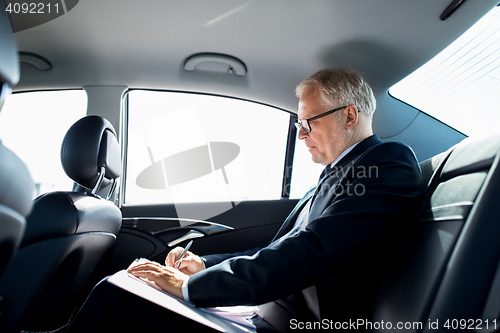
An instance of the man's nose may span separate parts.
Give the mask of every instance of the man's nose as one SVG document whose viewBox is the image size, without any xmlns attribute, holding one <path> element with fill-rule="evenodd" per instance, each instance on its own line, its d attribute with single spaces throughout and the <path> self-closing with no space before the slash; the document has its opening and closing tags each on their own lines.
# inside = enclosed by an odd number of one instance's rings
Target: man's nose
<svg viewBox="0 0 500 333">
<path fill-rule="evenodd" d="M 298 138 L 301 140 L 305 139 L 307 137 L 308 133 L 307 134 L 301 126 L 300 129 L 298 131 Z"/>
</svg>

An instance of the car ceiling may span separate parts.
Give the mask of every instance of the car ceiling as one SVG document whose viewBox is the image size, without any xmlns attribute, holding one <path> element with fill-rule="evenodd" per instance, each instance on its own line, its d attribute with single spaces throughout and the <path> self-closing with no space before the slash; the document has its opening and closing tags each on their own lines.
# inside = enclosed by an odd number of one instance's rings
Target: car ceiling
<svg viewBox="0 0 500 333">
<path fill-rule="evenodd" d="M 258 101 L 295 112 L 298 103 L 293 90 L 298 83 L 317 70 L 326 66 L 348 66 L 363 73 L 374 89 L 378 102 L 378 110 L 384 110 L 376 117 L 375 126 L 387 137 L 395 137 L 416 118 L 416 110 L 408 110 L 397 114 L 387 95 L 388 88 L 420 66 L 449 44 L 494 6 L 498 4 L 498 0 L 467 1 L 444 22 L 439 17 L 452 0 L 314 0 L 310 1 L 262 0 L 175 1 L 171 0 L 83 0 L 61 17 L 33 28 L 15 33 L 20 51 L 34 53 L 47 59 L 53 65 L 50 71 L 40 71 L 31 65 L 21 64 L 21 79 L 15 90 L 78 88 L 86 86 L 117 85 L 133 88 L 166 89 L 214 93 Z M 243 61 L 248 71 L 246 76 L 204 70 L 186 71 L 181 67 L 187 57 L 200 52 L 213 52 L 231 55 Z M 392 120 L 391 126 L 386 124 L 388 119 Z"/>
</svg>

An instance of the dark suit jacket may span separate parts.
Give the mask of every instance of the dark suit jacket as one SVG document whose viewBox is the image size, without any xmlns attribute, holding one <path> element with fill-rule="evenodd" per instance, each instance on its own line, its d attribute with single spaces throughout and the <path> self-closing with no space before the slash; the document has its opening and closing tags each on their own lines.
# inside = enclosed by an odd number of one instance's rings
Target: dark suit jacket
<svg viewBox="0 0 500 333">
<path fill-rule="evenodd" d="M 362 141 L 337 164 L 318 187 L 310 191 L 301 199 L 280 228 L 274 240 L 290 231 L 307 200 L 312 197 L 307 228 L 296 235 L 262 248 L 236 254 L 213 255 L 204 257 L 207 269 L 191 276 L 188 286 L 190 300 L 197 306 L 255 305 L 281 299 L 280 303 L 298 318 L 313 319 L 304 299 L 302 290 L 315 285 L 322 319 L 337 320 L 366 319 L 377 289 L 394 258 L 396 250 L 412 220 L 419 202 L 422 186 L 421 172 L 413 152 L 408 146 L 398 142 L 382 142 L 376 134 Z"/>
</svg>

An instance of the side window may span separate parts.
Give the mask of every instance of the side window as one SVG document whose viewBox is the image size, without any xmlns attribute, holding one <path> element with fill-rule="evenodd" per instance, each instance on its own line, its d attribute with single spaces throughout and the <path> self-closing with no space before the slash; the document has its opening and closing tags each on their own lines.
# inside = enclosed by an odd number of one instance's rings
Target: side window
<svg viewBox="0 0 500 333">
<path fill-rule="evenodd" d="M 228 202 L 233 207 L 243 200 L 259 200 L 280 199 L 289 119 L 290 115 L 283 111 L 259 104 L 230 98 L 208 95 L 185 93 L 134 90 L 129 92 L 127 169 L 124 204 L 192 203 L 197 202 Z M 176 209 L 179 216 L 189 216 L 188 212 L 182 212 L 180 204 Z"/>
<path fill-rule="evenodd" d="M 311 156 L 303 141 L 297 138 L 295 148 L 293 163 L 293 167 L 290 190 L 290 199 L 295 199 L 302 198 L 307 191 L 316 186 L 320 175 L 325 166 L 312 161 Z"/>
<path fill-rule="evenodd" d="M 87 104 L 87 96 L 84 90 L 68 90 L 64 91 L 53 91 L 18 93 L 8 96 L 4 106 L 0 113 L 0 137 L 2 144 L 18 155 L 28 167 L 35 185 L 34 197 L 47 192 L 58 190 L 71 190 L 73 182 L 65 173 L 61 166 L 60 155 L 61 144 L 66 132 L 72 124 L 86 114 Z"/>
</svg>

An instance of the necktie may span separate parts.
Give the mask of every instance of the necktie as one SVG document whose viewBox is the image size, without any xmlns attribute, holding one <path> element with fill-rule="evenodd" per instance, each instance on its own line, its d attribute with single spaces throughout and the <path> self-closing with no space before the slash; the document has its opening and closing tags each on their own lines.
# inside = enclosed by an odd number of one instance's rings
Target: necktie
<svg viewBox="0 0 500 333">
<path fill-rule="evenodd" d="M 321 174 L 319 178 L 318 184 L 320 182 L 321 182 L 322 179 L 330 172 L 332 168 L 331 169 L 331 164 L 328 164 L 324 169 Z"/>
</svg>

